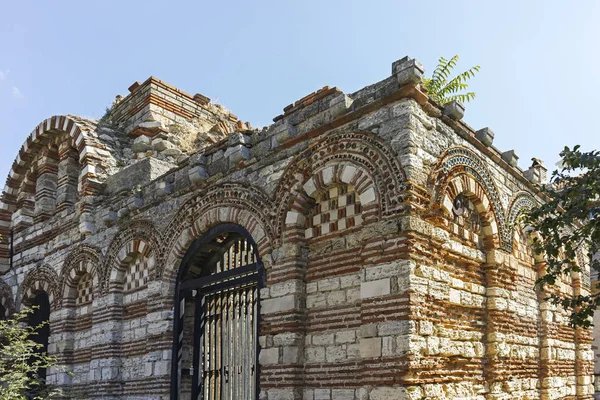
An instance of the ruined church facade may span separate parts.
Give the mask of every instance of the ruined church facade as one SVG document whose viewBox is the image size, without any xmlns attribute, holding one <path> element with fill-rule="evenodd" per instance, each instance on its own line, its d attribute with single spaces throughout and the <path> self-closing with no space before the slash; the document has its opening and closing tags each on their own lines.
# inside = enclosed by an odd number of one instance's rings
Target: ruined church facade
<svg viewBox="0 0 600 400">
<path fill-rule="evenodd" d="M 536 161 L 526 172 L 518 168 L 515 151 L 500 151 L 492 145 L 494 134 L 489 128 L 475 130 L 462 121 L 464 109 L 460 103 L 435 104 L 422 87 L 423 66 L 407 57 L 393 63 L 390 77 L 349 95 L 328 86 L 288 105 L 269 127 L 255 129 L 203 95 L 189 95 L 153 77 L 133 85 L 98 122 L 70 115 L 49 117 L 30 133 L 14 162 L 0 201 L 0 314 L 7 316 L 24 305 L 38 305 L 36 318 L 49 321 L 49 330 L 41 342 L 63 367 L 46 370 L 46 378 L 72 399 L 413 400 L 422 399 L 496 400 L 507 399 L 592 399 L 593 355 L 590 331 L 568 328 L 566 314 L 546 301 L 533 285 L 545 262 L 533 253 L 527 232 L 518 223 L 519 212 L 541 201 L 536 186 L 545 182 L 545 167 Z M 564 294 L 590 293 L 589 273 L 574 273 L 556 286 Z"/>
</svg>

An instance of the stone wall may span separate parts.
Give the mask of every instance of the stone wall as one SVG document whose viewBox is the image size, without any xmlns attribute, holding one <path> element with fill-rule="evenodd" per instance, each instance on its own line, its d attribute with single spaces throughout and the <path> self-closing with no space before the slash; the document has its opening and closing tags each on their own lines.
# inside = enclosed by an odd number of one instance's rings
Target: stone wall
<svg viewBox="0 0 600 400">
<path fill-rule="evenodd" d="M 174 124 L 185 124 L 196 118 L 209 121 L 215 124 L 222 120 L 224 129 L 233 130 L 239 120 L 236 116 L 220 107 L 211 103 L 210 99 L 200 94 L 193 96 L 166 83 L 154 77 L 150 77 L 143 83 L 136 82 L 129 87 L 130 94 L 123 98 L 119 95 L 109 113 L 110 119 L 126 132 L 135 136 L 142 134 L 144 130 L 157 131 Z"/>
<path fill-rule="evenodd" d="M 157 135 L 177 135 L 177 131 L 162 130 L 173 121 L 182 124 L 196 118 L 214 122 L 206 112 L 207 98 L 191 97 L 153 78 L 131 88 L 132 93 L 112 108 L 112 127 L 95 127 L 89 136 L 108 147 L 121 143 L 116 163 L 95 159 L 95 163 L 109 163 L 94 190 L 86 193 L 86 177 L 80 174 L 75 212 L 60 211 L 17 232 L 11 268 L 4 273 L 1 301 L 6 310 L 13 310 L 41 289 L 48 293 L 52 304 L 50 348 L 73 374 L 52 370 L 48 379 L 63 386 L 71 398 L 165 399 L 169 397 L 175 279 L 182 258 L 193 240 L 220 223 L 240 224 L 253 236 L 266 271 L 266 284 L 260 294 L 260 398 L 265 400 L 524 399 L 591 399 L 593 370 L 590 332 L 568 328 L 565 313 L 550 306 L 533 286 L 544 261 L 533 256 L 525 233 L 514 223 L 519 211 L 540 201 L 532 182 L 540 183 L 544 171 L 537 164 L 524 174 L 516 165 L 516 154 L 491 147 L 493 134 L 488 128 L 476 131 L 461 121 L 464 110 L 458 103 L 441 106 L 432 102 L 420 85 L 424 67 L 407 57 L 394 63 L 391 77 L 349 95 L 328 86 L 291 104 L 262 131 L 235 124 L 222 132 L 227 136 L 195 153 L 166 159 L 152 146 Z M 21 185 L 12 185 L 3 195 L 4 225 L 9 232 Z M 135 145 L 133 137 L 149 138 L 151 148 L 142 156 L 121 146 Z M 588 290 L 576 274 L 559 286 L 566 293 Z M 163 101 L 177 102 L 192 114 L 171 111 Z"/>
</svg>

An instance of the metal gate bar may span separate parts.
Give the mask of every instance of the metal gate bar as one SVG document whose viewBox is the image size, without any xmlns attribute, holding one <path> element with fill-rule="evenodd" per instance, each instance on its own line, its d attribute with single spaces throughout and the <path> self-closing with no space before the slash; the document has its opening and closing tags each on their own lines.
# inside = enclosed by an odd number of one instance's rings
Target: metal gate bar
<svg viewBox="0 0 600 400">
<path fill-rule="evenodd" d="M 175 389 L 172 393 L 172 399 L 179 399 L 181 387 L 181 362 L 183 354 L 183 340 L 184 306 L 193 298 L 195 308 L 194 312 L 192 368 L 190 372 L 192 376 L 191 399 L 196 400 L 257 400 L 257 381 L 258 367 L 257 362 L 258 306 L 259 288 L 261 284 L 260 273 L 262 266 L 259 261 L 254 243 L 238 233 L 218 232 L 201 243 L 193 243 L 190 248 L 195 254 L 185 254 L 184 263 L 196 263 L 195 273 L 183 280 L 179 274 L 175 310 L 177 316 L 174 328 L 174 356 L 173 365 L 178 369 L 172 376 L 176 377 Z M 203 277 L 198 268 L 210 272 Z M 202 260 L 206 261 L 210 265 L 202 265 Z"/>
</svg>

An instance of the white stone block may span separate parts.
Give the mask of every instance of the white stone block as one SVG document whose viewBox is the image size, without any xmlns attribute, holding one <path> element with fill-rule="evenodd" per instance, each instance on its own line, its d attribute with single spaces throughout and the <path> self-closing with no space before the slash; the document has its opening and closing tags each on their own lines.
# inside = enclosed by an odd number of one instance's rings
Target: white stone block
<svg viewBox="0 0 600 400">
<path fill-rule="evenodd" d="M 362 358 L 374 358 L 381 357 L 382 351 L 382 338 L 378 337 L 373 338 L 364 338 L 360 339 L 359 346 L 360 354 Z"/>
<path fill-rule="evenodd" d="M 369 400 L 407 400 L 406 393 L 406 389 L 399 387 L 378 387 L 373 389 L 370 393 Z"/>
<path fill-rule="evenodd" d="M 347 166 L 344 166 L 343 171 L 341 175 L 341 179 L 343 183 L 349 184 L 351 183 L 353 179 L 357 172 L 357 168 L 353 166 L 349 165 L 345 165 Z"/>
<path fill-rule="evenodd" d="M 325 186 L 327 186 L 332 183 L 333 179 L 333 167 L 328 167 L 324 169 L 322 173 L 323 178 L 323 182 Z"/>
<path fill-rule="evenodd" d="M 296 296 L 292 294 L 286 296 L 264 300 L 261 303 L 261 314 L 268 314 L 273 313 L 290 310 L 295 308 L 296 304 Z"/>
<path fill-rule="evenodd" d="M 305 389 L 307 388 L 303 389 L 303 400 L 314 400 L 314 390 L 312 389 Z"/>
<path fill-rule="evenodd" d="M 305 358 L 307 363 L 317 363 L 324 362 L 325 360 L 325 348 L 323 347 L 310 347 L 305 349 Z"/>
<path fill-rule="evenodd" d="M 317 334 L 313 335 L 312 343 L 317 346 L 322 345 L 331 345 L 335 343 L 334 337 L 335 337 L 333 333 L 329 334 Z"/>
<path fill-rule="evenodd" d="M 347 357 L 345 347 L 346 346 L 330 346 L 326 347 L 326 361 L 330 363 L 334 363 L 344 361 L 348 358 Z"/>
<path fill-rule="evenodd" d="M 273 348 L 266 349 L 262 349 L 260 350 L 259 359 L 259 363 L 262 365 L 267 365 L 278 364 L 279 362 L 279 347 L 275 347 Z"/>
<path fill-rule="evenodd" d="M 375 190 L 372 186 L 359 195 L 361 205 L 367 205 L 375 201 L 376 201 L 376 195 Z"/>
<path fill-rule="evenodd" d="M 333 278 L 329 278 L 323 279 L 318 281 L 318 290 L 321 291 L 327 291 L 336 290 L 340 288 L 340 279 L 337 277 L 331 277 Z"/>
<path fill-rule="evenodd" d="M 331 393 L 331 396 L 332 400 L 352 400 L 355 398 L 354 395 L 354 390 L 352 389 L 333 389 Z"/>
<path fill-rule="evenodd" d="M 316 187 L 315 183 L 313 178 L 310 178 L 303 186 L 303 188 L 306 194 L 309 196 L 313 197 L 313 196 L 317 190 Z"/>
<path fill-rule="evenodd" d="M 296 400 L 295 390 L 291 388 L 284 389 L 269 389 L 265 391 L 261 391 L 261 396 L 259 400 L 266 400 L 267 398 L 270 400 L 274 399 L 275 400 Z M 263 398 L 263 393 L 264 393 L 268 396 Z"/>
<path fill-rule="evenodd" d="M 365 282 L 361 283 L 361 298 L 363 299 L 381 296 L 388 295 L 391 293 L 391 283 L 390 278 L 381 279 L 381 280 Z"/>
<path fill-rule="evenodd" d="M 294 364 L 298 362 L 299 360 L 299 347 L 295 346 L 287 346 L 283 348 L 283 353 L 282 362 L 285 364 Z"/>
<path fill-rule="evenodd" d="M 285 220 L 286 225 L 304 225 L 306 221 L 306 217 L 303 215 L 295 211 L 288 211 L 286 217 L 286 222 Z"/>
<path fill-rule="evenodd" d="M 329 389 L 315 389 L 314 395 L 314 399 L 317 400 L 331 400 L 331 390 Z"/>
<path fill-rule="evenodd" d="M 449 301 L 452 303 L 456 304 L 460 304 L 461 302 L 461 291 L 451 288 L 449 290 Z"/>
<path fill-rule="evenodd" d="M 335 336 L 335 342 L 340 344 L 347 343 L 354 343 L 356 340 L 356 332 L 353 330 L 349 331 L 341 331 L 336 333 Z"/>
</svg>

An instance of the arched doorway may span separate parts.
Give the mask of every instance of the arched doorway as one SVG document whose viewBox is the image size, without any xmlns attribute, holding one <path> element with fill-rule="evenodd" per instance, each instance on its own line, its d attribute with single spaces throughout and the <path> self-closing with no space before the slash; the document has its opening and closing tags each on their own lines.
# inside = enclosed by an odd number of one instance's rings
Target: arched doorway
<svg viewBox="0 0 600 400">
<path fill-rule="evenodd" d="M 50 315 L 50 303 L 48 294 L 43 289 L 35 292 L 33 297 L 28 298 L 27 305 L 33 309 L 32 313 L 28 314 L 27 322 L 30 327 L 36 327 L 35 333 L 30 336 L 31 340 L 41 345 L 36 351 L 38 353 L 47 353 L 50 333 L 49 319 Z M 41 382 L 44 382 L 46 378 L 47 372 L 46 368 L 41 367 L 36 372 Z M 31 398 L 35 397 L 36 393 L 30 393 Z"/>
<path fill-rule="evenodd" d="M 178 272 L 175 294 L 175 311 L 171 381 L 171 398 L 175 400 L 184 399 L 204 399 L 219 400 L 223 399 L 256 400 L 258 396 L 258 348 L 259 292 L 263 279 L 263 267 L 259 257 L 256 245 L 248 232 L 237 224 L 224 224 L 215 227 L 193 242 L 183 258 Z"/>
</svg>

